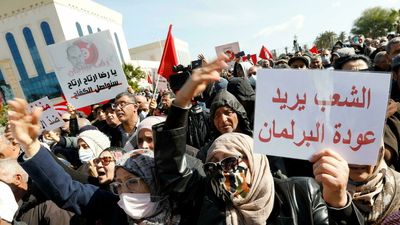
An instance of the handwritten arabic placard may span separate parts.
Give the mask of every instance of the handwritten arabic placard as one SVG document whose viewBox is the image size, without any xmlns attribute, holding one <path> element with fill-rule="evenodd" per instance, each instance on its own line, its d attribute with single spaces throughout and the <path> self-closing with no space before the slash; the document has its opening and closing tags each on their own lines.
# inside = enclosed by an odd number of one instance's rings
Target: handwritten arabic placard
<svg viewBox="0 0 400 225">
<path fill-rule="evenodd" d="M 58 113 L 53 107 L 53 106 L 49 100 L 48 97 L 44 97 L 29 104 L 29 110 L 31 110 L 36 107 L 41 107 L 43 111 L 40 120 L 41 125 L 43 130 L 45 130 L 49 131 L 55 129 L 64 125 L 64 122 Z"/>
<path fill-rule="evenodd" d="M 336 151 L 351 164 L 371 165 L 376 163 L 378 152 L 380 147 L 388 99 L 390 80 L 390 74 L 378 74 L 361 72 L 281 70 L 261 70 L 257 79 L 257 92 L 254 131 L 255 151 L 270 155 L 301 159 L 309 159 L 313 153 L 323 149 L 331 149 Z"/>
<path fill-rule="evenodd" d="M 67 101 L 78 108 L 93 104 L 114 98 L 117 94 L 127 90 L 127 82 L 118 57 L 111 35 L 109 31 L 104 31 L 48 46 L 48 52 L 59 82 Z"/>
</svg>

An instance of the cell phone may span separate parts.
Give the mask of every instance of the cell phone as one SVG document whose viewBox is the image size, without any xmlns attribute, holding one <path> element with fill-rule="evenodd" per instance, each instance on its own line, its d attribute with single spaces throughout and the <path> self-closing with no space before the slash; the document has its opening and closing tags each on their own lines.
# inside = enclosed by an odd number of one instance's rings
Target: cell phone
<svg viewBox="0 0 400 225">
<path fill-rule="evenodd" d="M 241 51 L 235 54 L 236 59 L 237 58 L 240 58 L 244 56 L 245 56 L 245 55 L 244 51 Z"/>
</svg>

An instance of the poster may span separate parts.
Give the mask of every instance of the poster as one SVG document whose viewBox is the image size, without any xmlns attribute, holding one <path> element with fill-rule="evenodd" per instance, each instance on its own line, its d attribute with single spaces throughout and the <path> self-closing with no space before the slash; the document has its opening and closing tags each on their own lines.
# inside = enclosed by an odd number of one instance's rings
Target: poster
<svg viewBox="0 0 400 225">
<path fill-rule="evenodd" d="M 337 152 L 351 164 L 372 165 L 376 162 L 381 143 L 390 87 L 390 74 L 382 74 L 359 72 L 353 72 L 310 70 L 260 70 L 257 82 L 256 107 L 254 129 L 255 152 L 278 156 L 308 160 L 315 152 L 325 149 L 331 149 Z"/>
<path fill-rule="evenodd" d="M 43 131 L 44 130 L 49 131 L 60 127 L 64 125 L 64 122 L 61 117 L 58 113 L 53 107 L 53 106 L 49 100 L 48 97 L 44 97 L 29 104 L 28 110 L 32 110 L 36 107 L 42 108 L 43 111 L 40 119 L 40 123 Z"/>
<path fill-rule="evenodd" d="M 110 31 L 104 31 L 79 38 L 47 46 L 51 61 L 61 87 L 67 101 L 75 107 L 79 108 L 114 98 L 117 94 L 127 90 L 128 85 L 111 36 Z"/>
</svg>

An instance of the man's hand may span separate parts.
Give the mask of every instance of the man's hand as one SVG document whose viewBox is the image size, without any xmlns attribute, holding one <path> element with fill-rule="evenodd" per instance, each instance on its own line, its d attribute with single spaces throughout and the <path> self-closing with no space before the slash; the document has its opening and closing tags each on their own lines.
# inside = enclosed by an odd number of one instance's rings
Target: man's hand
<svg viewBox="0 0 400 225">
<path fill-rule="evenodd" d="M 68 103 L 67 104 L 67 111 L 70 115 L 70 118 L 75 118 L 77 117 L 76 113 L 76 109 L 75 108 L 72 104 Z"/>
<path fill-rule="evenodd" d="M 386 118 L 390 117 L 391 116 L 396 112 L 398 107 L 398 103 L 391 99 L 390 99 L 387 107 Z"/>
<path fill-rule="evenodd" d="M 10 128 L 12 135 L 23 148 L 28 158 L 35 155 L 39 150 L 40 146 L 40 142 L 38 141 L 38 137 L 41 133 L 40 117 L 42 112 L 42 108 L 35 108 L 32 112 L 28 112 L 28 103 L 22 99 L 16 98 L 13 100 L 8 102 L 10 109 L 8 112 Z"/>
<path fill-rule="evenodd" d="M 192 74 L 177 94 L 174 103 L 176 106 L 184 108 L 191 104 L 190 103 L 192 98 L 197 96 L 204 91 L 208 83 L 216 81 L 220 79 L 219 71 L 227 67 L 226 60 L 227 62 L 228 58 L 225 54 L 221 54 L 216 60 L 198 69 L 193 70 Z"/>
<path fill-rule="evenodd" d="M 325 201 L 329 206 L 337 208 L 341 208 L 346 206 L 348 200 L 347 197 L 347 191 L 346 189 L 349 176 L 349 169 L 347 161 L 342 158 L 339 154 L 331 150 L 323 150 L 318 152 L 313 155 L 310 161 L 314 163 L 313 168 L 314 177 L 318 182 L 322 184 L 323 188 L 323 197 Z"/>
</svg>

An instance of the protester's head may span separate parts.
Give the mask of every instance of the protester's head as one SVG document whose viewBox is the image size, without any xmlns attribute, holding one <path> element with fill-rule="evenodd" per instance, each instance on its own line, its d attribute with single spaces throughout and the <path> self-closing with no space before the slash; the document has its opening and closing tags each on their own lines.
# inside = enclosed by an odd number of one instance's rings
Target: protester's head
<svg viewBox="0 0 400 225">
<path fill-rule="evenodd" d="M 138 112 L 141 116 L 145 118 L 147 115 L 149 111 L 149 103 L 147 99 L 144 95 L 136 95 L 135 98 L 136 102 L 138 105 Z"/>
<path fill-rule="evenodd" d="M 354 54 L 347 56 L 341 57 L 335 61 L 335 65 L 334 66 L 335 70 L 355 71 L 364 71 L 369 70 L 370 65 L 370 61 L 369 58 L 363 55 Z"/>
<path fill-rule="evenodd" d="M 151 220 L 156 214 L 160 215 L 160 212 L 169 209 L 168 200 L 164 197 L 160 195 L 159 187 L 157 186 L 155 164 L 153 151 L 141 149 L 139 150 L 134 150 L 125 154 L 122 159 L 119 160 L 115 169 L 115 182 L 111 183 L 110 185 L 112 192 L 119 195 L 120 199 L 118 204 L 125 212 L 129 216 L 134 219 L 139 219 L 146 218 L 146 220 Z M 132 207 L 132 200 L 141 199 L 140 206 L 145 208 L 137 209 L 136 207 Z M 165 222 L 167 218 L 164 216 L 159 222 Z"/>
<path fill-rule="evenodd" d="M 400 54 L 400 37 L 395 37 L 397 38 L 392 38 L 388 43 L 386 47 L 386 52 L 387 52 L 390 59 L 391 61 L 396 55 Z"/>
<path fill-rule="evenodd" d="M 290 68 L 295 69 L 305 69 L 309 68 L 310 62 L 308 58 L 304 56 L 294 56 L 296 57 L 292 57 L 288 62 Z"/>
<path fill-rule="evenodd" d="M 321 52 L 321 57 L 322 63 L 324 67 L 329 66 L 331 63 L 331 54 L 329 50 L 327 49 L 323 49 Z"/>
<path fill-rule="evenodd" d="M 9 140 L 3 135 L 0 135 L 0 159 L 14 159 L 18 158 L 20 150 L 20 148 L 18 144 L 13 143 Z"/>
<path fill-rule="evenodd" d="M 114 110 L 118 118 L 121 122 L 122 123 L 136 122 L 138 117 L 137 110 L 138 107 L 134 95 L 128 92 L 122 92 L 116 96 L 115 101 L 112 105 L 112 107 Z"/>
<path fill-rule="evenodd" d="M 253 139 L 247 135 L 239 133 L 226 133 L 217 138 L 210 147 L 206 158 L 206 162 L 203 166 L 207 176 L 211 178 L 211 183 L 212 189 L 218 198 L 226 202 L 232 202 L 240 214 L 242 214 L 242 206 L 250 202 L 257 202 L 256 205 L 265 207 L 262 214 L 259 214 L 261 221 L 265 222 L 273 208 L 274 188 L 273 179 L 269 167 L 268 160 L 265 155 L 257 154 L 253 154 Z M 244 218 L 246 224 L 252 224 L 249 218 Z"/>
<path fill-rule="evenodd" d="M 79 157 L 81 161 L 81 162 L 86 163 L 95 158 L 98 157 L 101 152 L 105 149 L 109 147 L 110 147 L 110 141 L 108 137 L 103 133 L 101 131 L 95 130 L 87 130 L 82 132 L 81 132 L 78 137 L 79 153 Z"/>
<path fill-rule="evenodd" d="M 93 108 L 92 113 L 93 111 L 93 114 L 98 121 L 103 121 L 107 118 L 106 117 L 105 113 L 103 109 L 100 105 L 95 105 Z"/>
<path fill-rule="evenodd" d="M 376 54 L 374 58 L 374 71 L 389 71 L 390 69 L 391 62 L 389 60 L 388 53 L 387 55 L 386 51 L 381 51 Z"/>
<path fill-rule="evenodd" d="M 251 131 L 247 114 L 244 108 L 236 98 L 230 93 L 226 90 L 221 90 L 214 98 L 210 108 L 210 118 L 213 130 L 218 134 L 221 134 L 233 132 L 242 132 L 251 135 Z"/>
<path fill-rule="evenodd" d="M 103 185 L 106 184 L 110 184 L 113 180 L 114 178 L 116 161 L 117 161 L 122 158 L 122 157 L 124 153 L 124 149 L 117 147 L 109 147 L 100 153 L 98 157 L 93 160 L 98 176 L 99 183 Z"/>
<path fill-rule="evenodd" d="M 321 56 L 320 55 L 316 55 L 311 58 L 310 68 L 313 69 L 323 69 L 322 60 Z"/>
<path fill-rule="evenodd" d="M 392 59 L 391 68 L 393 80 L 397 81 L 398 84 L 400 84 L 400 54 L 399 54 Z"/>
<path fill-rule="evenodd" d="M 104 104 L 103 107 L 102 107 L 105 113 L 106 117 L 106 122 L 109 126 L 114 127 L 118 126 L 121 123 L 118 118 L 115 112 L 112 108 L 112 103 L 106 103 L 108 104 Z"/>
<path fill-rule="evenodd" d="M 8 184 L 13 192 L 16 199 L 17 200 L 21 199 L 25 194 L 27 192 L 28 186 L 28 175 L 25 171 L 19 164 L 16 159 L 3 159 L 1 160 L 0 161 L 0 181 L 4 182 L 4 183 Z"/>
<path fill-rule="evenodd" d="M 3 225 L 12 224 L 13 219 L 15 214 L 18 209 L 18 205 L 12 192 L 9 186 L 5 183 L 0 181 L 0 225 Z"/>
<path fill-rule="evenodd" d="M 168 110 L 171 107 L 172 103 L 172 102 L 175 97 L 174 93 L 170 91 L 167 91 L 163 93 L 161 99 L 162 106 L 164 110 Z"/>
<path fill-rule="evenodd" d="M 245 78 L 248 77 L 248 72 L 252 65 L 251 63 L 246 61 L 247 62 L 241 62 L 235 63 L 234 67 L 233 76 L 236 77 L 241 77 Z"/>
<path fill-rule="evenodd" d="M 153 134 L 152 130 L 152 126 L 165 121 L 166 117 L 156 116 L 150 116 L 145 119 L 138 125 L 137 132 L 137 140 L 138 148 L 143 149 L 147 149 L 154 150 Z"/>
<path fill-rule="evenodd" d="M 71 114 L 67 112 L 66 112 L 61 115 L 61 116 L 64 122 L 64 124 L 65 125 L 61 126 L 62 135 L 68 135 L 70 132 L 69 122 L 70 120 Z"/>
</svg>

